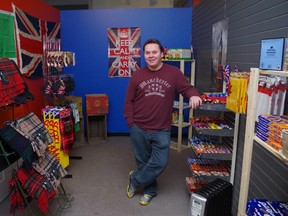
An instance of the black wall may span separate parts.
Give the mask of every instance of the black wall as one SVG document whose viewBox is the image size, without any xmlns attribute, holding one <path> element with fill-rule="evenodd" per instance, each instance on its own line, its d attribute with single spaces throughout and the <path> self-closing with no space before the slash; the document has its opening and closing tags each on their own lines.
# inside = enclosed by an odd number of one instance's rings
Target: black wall
<svg viewBox="0 0 288 216">
<path fill-rule="evenodd" d="M 288 36 L 288 0 L 237 0 L 202 0 L 198 5 L 194 6 L 192 18 L 192 36 L 193 46 L 196 58 L 196 85 L 200 91 L 205 92 L 209 91 L 209 79 L 206 78 L 211 76 L 212 38 L 212 25 L 221 20 L 228 17 L 228 36 L 227 59 L 226 63 L 232 66 L 237 65 L 240 71 L 249 71 L 251 67 L 259 67 L 259 62 L 260 40 L 264 38 Z M 250 184 L 248 196 L 249 200 L 253 198 L 261 198 L 271 200 L 288 200 L 288 166 L 269 153 L 259 145 L 255 144 L 253 149 L 251 173 Z M 233 215 L 237 215 L 239 193 L 240 187 L 242 162 L 245 131 L 246 115 L 241 115 L 240 120 L 240 125 L 234 186 L 233 205 Z M 288 113 L 286 104 L 285 112 Z"/>
</svg>

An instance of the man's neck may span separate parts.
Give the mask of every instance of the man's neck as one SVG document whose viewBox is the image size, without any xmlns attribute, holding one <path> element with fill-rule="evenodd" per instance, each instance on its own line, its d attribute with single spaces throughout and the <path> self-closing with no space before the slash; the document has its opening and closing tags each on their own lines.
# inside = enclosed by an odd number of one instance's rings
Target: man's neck
<svg viewBox="0 0 288 216">
<path fill-rule="evenodd" d="M 163 62 L 162 62 L 156 67 L 150 67 L 148 64 L 148 68 L 152 71 L 156 71 L 160 69 L 163 65 Z"/>
</svg>

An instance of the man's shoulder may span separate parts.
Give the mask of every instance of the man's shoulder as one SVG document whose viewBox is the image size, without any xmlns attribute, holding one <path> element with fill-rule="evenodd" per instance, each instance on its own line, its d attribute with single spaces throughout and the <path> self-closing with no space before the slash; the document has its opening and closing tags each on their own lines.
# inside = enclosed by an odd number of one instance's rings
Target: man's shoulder
<svg viewBox="0 0 288 216">
<path fill-rule="evenodd" d="M 142 74 L 141 73 L 141 72 L 146 71 L 148 70 L 146 66 L 144 67 L 137 69 L 139 70 L 134 71 L 132 75 Z"/>
<path fill-rule="evenodd" d="M 164 67 L 163 69 L 170 72 L 171 73 L 179 74 L 180 72 L 180 74 L 183 72 L 181 72 L 179 67 L 175 65 L 172 65 L 168 63 L 163 62 L 165 63 L 163 63 Z"/>
<path fill-rule="evenodd" d="M 163 65 L 167 68 L 175 70 L 180 70 L 178 66 L 170 64 L 166 62 L 163 62 Z"/>
</svg>

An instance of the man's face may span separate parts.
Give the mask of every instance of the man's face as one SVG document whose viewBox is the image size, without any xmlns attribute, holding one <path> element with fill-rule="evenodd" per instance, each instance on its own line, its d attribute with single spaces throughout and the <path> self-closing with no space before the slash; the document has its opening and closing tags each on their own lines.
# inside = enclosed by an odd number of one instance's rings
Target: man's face
<svg viewBox="0 0 288 216">
<path fill-rule="evenodd" d="M 148 44 L 145 46 L 144 55 L 145 60 L 150 70 L 157 70 L 161 68 L 162 64 L 163 51 L 162 53 L 159 46 L 159 45 L 155 43 L 150 43 L 152 44 Z"/>
</svg>

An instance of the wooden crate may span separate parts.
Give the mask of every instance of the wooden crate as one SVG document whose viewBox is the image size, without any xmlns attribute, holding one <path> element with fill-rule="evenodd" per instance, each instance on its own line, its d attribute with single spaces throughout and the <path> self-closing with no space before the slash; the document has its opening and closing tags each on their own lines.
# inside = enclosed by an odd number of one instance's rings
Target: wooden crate
<svg viewBox="0 0 288 216">
<path fill-rule="evenodd" d="M 86 116 L 87 140 L 88 143 L 91 144 L 102 142 L 106 142 L 107 140 L 107 115 L 105 114 L 99 114 L 97 115 L 88 115 Z"/>
</svg>

